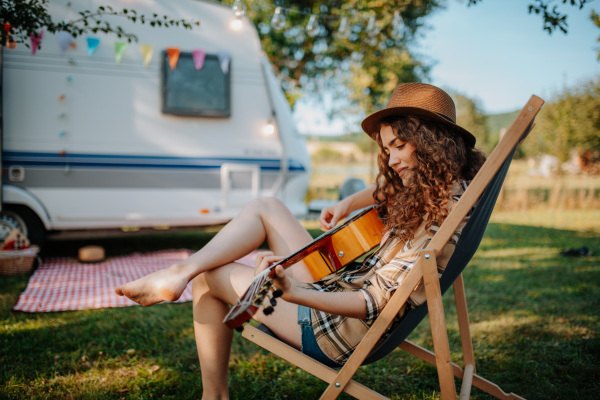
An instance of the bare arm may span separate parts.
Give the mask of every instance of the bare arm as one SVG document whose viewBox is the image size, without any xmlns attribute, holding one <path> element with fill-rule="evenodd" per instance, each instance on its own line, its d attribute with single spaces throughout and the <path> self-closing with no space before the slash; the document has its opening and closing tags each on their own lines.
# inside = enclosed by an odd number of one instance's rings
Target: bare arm
<svg viewBox="0 0 600 400">
<path fill-rule="evenodd" d="M 286 289 L 282 289 L 284 293 L 281 298 L 289 302 L 315 309 L 332 314 L 361 319 L 366 318 L 366 302 L 362 293 L 358 291 L 344 292 L 322 292 L 304 287 L 301 283 L 290 278 L 287 278 L 290 282 Z"/>
<path fill-rule="evenodd" d="M 366 319 L 366 302 L 362 293 L 357 291 L 343 292 L 322 292 L 308 288 L 301 282 L 287 276 L 284 268 L 280 265 L 275 268 L 276 273 L 273 279 L 275 286 L 283 291 L 282 299 L 288 302 L 320 310 L 329 313 L 353 318 Z M 262 252 L 257 255 L 255 263 L 256 267 L 256 275 L 273 263 L 282 259 L 283 257 L 273 255 L 273 252 Z"/>
<path fill-rule="evenodd" d="M 376 186 L 374 184 L 358 192 L 351 195 L 331 206 L 324 208 L 321 213 L 319 222 L 321 230 L 326 231 L 332 228 L 341 220 L 354 211 L 372 205 L 376 203 L 373 196 Z"/>
</svg>

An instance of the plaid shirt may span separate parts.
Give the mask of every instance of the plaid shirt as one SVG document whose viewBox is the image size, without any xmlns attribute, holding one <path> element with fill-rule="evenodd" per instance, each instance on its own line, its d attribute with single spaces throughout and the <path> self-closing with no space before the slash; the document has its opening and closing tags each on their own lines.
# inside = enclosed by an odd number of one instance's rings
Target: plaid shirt
<svg viewBox="0 0 600 400">
<path fill-rule="evenodd" d="M 312 324 L 317 342 L 322 351 L 330 358 L 340 364 L 345 363 L 392 296 L 396 288 L 398 288 L 417 260 L 419 251 L 427 247 L 432 238 L 440 227 L 435 224 L 426 231 L 424 221 L 417 230 L 412 240 L 404 242 L 391 230 L 378 250 L 366 259 L 362 264 L 354 263 L 341 270 L 329 275 L 314 283 L 307 285 L 316 290 L 329 292 L 350 291 L 361 291 L 365 297 L 367 315 L 364 320 L 334 315 L 314 309 L 311 310 Z M 456 231 L 437 258 L 438 272 L 440 276 L 452 254 L 461 232 L 468 219 L 468 215 Z M 409 306 L 418 306 L 426 301 L 424 287 L 422 282 L 408 300 Z M 463 194 L 469 182 L 460 182 L 453 186 L 452 201 L 448 203 L 450 209 Z M 407 305 L 404 305 L 396 319 L 397 321 L 405 313 Z"/>
</svg>

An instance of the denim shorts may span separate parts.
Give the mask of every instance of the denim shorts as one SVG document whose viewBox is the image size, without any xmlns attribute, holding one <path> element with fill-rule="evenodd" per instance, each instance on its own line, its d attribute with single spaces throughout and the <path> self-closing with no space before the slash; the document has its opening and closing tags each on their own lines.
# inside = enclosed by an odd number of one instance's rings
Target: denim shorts
<svg viewBox="0 0 600 400">
<path fill-rule="evenodd" d="M 337 368 L 342 367 L 340 365 L 326 356 L 317 344 L 311 322 L 311 309 L 307 307 L 299 305 L 298 308 L 298 323 L 301 328 L 301 352 L 330 367 Z"/>
</svg>

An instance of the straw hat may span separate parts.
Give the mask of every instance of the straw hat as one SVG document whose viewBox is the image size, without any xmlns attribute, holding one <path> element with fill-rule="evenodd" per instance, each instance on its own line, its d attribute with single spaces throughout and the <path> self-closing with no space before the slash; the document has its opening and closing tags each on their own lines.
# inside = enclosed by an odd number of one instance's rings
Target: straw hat
<svg viewBox="0 0 600 400">
<path fill-rule="evenodd" d="M 373 138 L 379 132 L 381 120 L 386 117 L 407 115 L 421 117 L 443 123 L 454 128 L 453 130 L 461 135 L 468 147 L 474 147 L 476 140 L 474 136 L 469 132 L 456 124 L 456 117 L 455 104 L 449 95 L 442 90 L 432 85 L 421 83 L 405 83 L 397 86 L 391 96 L 385 109 L 381 110 L 370 115 L 362 122 L 361 126 L 366 133 Z"/>
</svg>

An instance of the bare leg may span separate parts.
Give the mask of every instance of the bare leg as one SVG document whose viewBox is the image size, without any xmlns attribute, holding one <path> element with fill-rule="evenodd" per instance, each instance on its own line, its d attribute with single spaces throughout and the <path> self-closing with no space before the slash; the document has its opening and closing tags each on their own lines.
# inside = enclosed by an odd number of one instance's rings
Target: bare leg
<svg viewBox="0 0 600 400">
<path fill-rule="evenodd" d="M 182 262 L 117 288 L 115 293 L 124 295 L 141 304 L 147 306 L 163 301 L 173 301 L 179 298 L 190 281 L 201 273 L 232 262 L 253 251 L 266 240 L 271 250 L 277 255 L 287 255 L 307 244 L 312 238 L 283 204 L 274 198 L 263 198 L 252 201 L 203 248 Z M 312 281 L 311 275 L 301 262 L 291 268 L 292 277 L 302 281 Z"/>
<path fill-rule="evenodd" d="M 233 304 L 244 292 L 254 277 L 254 269 L 241 264 L 231 263 L 220 268 L 214 269 L 198 276 L 193 281 L 193 312 L 195 336 L 200 364 L 203 387 L 203 400 L 214 399 L 228 399 L 228 367 L 233 331 L 221 322 L 229 310 L 229 304 Z M 281 338 L 295 347 L 300 348 L 300 328 L 297 322 L 297 305 L 279 300 L 274 312 L 267 317 L 260 311 L 256 314 L 255 318 L 266 324 Z"/>
</svg>

